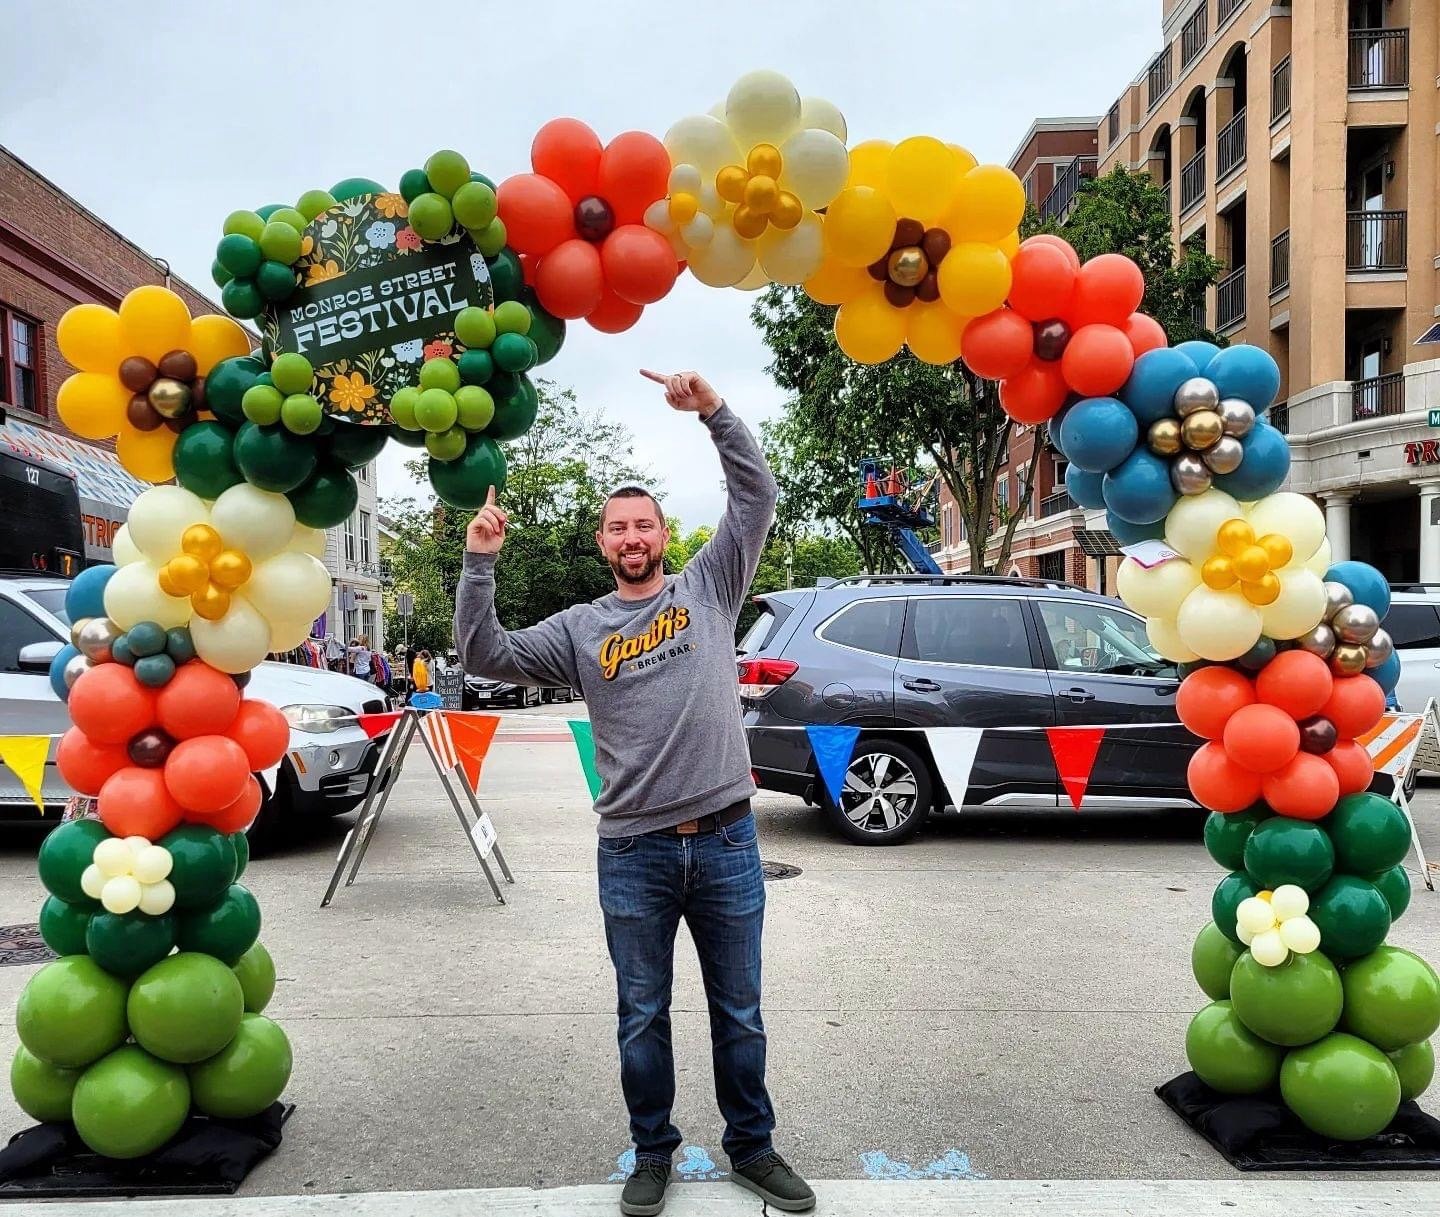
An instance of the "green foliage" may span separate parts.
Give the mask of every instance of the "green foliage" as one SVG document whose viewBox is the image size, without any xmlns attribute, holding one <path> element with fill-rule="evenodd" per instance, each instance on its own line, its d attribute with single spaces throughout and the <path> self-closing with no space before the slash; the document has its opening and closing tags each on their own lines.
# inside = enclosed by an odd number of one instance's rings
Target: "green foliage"
<svg viewBox="0 0 1440 1217">
<path fill-rule="evenodd" d="M 852 541 L 845 538 L 805 533 L 788 539 L 773 531 L 762 554 L 751 590 L 753 596 L 792 587 L 801 588 L 812 587 L 820 577 L 840 578 L 859 573 L 863 570 L 860 552 Z M 739 618 L 737 637 L 742 637 L 758 615 L 758 609 L 748 599 Z"/>
</svg>

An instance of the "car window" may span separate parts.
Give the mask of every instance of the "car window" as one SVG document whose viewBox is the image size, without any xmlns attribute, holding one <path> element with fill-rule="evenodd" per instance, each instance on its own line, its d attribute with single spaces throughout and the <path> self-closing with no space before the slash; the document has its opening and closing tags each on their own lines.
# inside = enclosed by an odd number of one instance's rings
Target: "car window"
<svg viewBox="0 0 1440 1217">
<path fill-rule="evenodd" d="M 1383 624 L 1398 649 L 1408 649 L 1428 647 L 1440 647 L 1440 621 L 1434 605 L 1414 603 L 1392 603 Z"/>
<path fill-rule="evenodd" d="M 901 628 L 904 616 L 904 601 L 897 599 L 881 600 L 859 600 L 848 606 L 824 625 L 819 632 L 821 637 L 828 642 L 891 657 L 898 656 Z"/>
<path fill-rule="evenodd" d="M 1063 671 L 1118 675 L 1154 675 L 1170 666 L 1151 648 L 1143 622 L 1125 613 L 1100 606 L 1078 602 L 1042 602 L 1040 606 L 1043 623 L 1053 651 L 1057 668 Z"/>
<path fill-rule="evenodd" d="M 1027 668 L 1033 666 L 1021 605 L 1015 601 L 965 596 L 916 597 L 912 604 L 914 657 L 922 661 L 996 667 Z"/>
<path fill-rule="evenodd" d="M 768 607 L 762 607 L 758 617 L 737 644 L 737 654 L 748 654 L 762 649 L 776 618 Z"/>
<path fill-rule="evenodd" d="M 65 605 L 68 589 L 58 587 L 54 588 L 28 588 L 25 594 L 47 612 L 66 625 L 71 624 Z"/>
<path fill-rule="evenodd" d="M 0 673 L 17 673 L 22 671 L 18 661 L 18 653 L 24 647 L 33 643 L 58 641 L 51 630 L 10 600 L 0 597 Z"/>
</svg>

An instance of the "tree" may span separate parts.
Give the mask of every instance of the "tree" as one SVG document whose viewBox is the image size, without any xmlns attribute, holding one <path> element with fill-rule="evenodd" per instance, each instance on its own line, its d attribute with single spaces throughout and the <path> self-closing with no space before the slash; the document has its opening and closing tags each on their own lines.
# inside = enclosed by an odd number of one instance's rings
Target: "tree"
<svg viewBox="0 0 1440 1217">
<path fill-rule="evenodd" d="M 773 530 L 762 553 L 751 589 L 751 597 L 742 608 L 737 627 L 737 637 L 742 637 L 758 615 L 759 610 L 753 603 L 752 597 L 792 587 L 813 587 L 820 577 L 843 578 L 871 568 L 862 565 L 860 552 L 849 539 L 808 533 L 785 539 Z"/>
</svg>

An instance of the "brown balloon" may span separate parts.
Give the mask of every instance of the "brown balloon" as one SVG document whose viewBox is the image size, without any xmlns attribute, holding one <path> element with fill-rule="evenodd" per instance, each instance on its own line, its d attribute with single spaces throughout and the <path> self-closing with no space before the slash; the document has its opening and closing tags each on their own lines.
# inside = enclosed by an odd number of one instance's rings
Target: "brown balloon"
<svg viewBox="0 0 1440 1217">
<path fill-rule="evenodd" d="M 889 278 L 889 260 L 887 255 L 868 265 L 867 271 L 871 278 L 882 283 L 887 282 Z"/>
<path fill-rule="evenodd" d="M 888 280 L 884 285 L 884 293 L 888 302 L 895 308 L 905 308 L 913 302 L 916 296 L 916 288 L 897 284 Z"/>
<path fill-rule="evenodd" d="M 118 370 L 118 376 L 122 384 L 133 393 L 144 393 L 156 378 L 158 372 L 156 366 L 149 360 L 139 356 L 132 356 L 122 360 Z"/>
<path fill-rule="evenodd" d="M 205 386 L 205 377 L 198 377 L 191 382 L 191 404 L 197 410 L 206 409 Z"/>
<path fill-rule="evenodd" d="M 137 394 L 132 397 L 127 405 L 126 416 L 130 424 L 138 430 L 145 432 L 152 431 L 160 427 L 164 420 L 151 404 L 145 394 Z"/>
<path fill-rule="evenodd" d="M 147 392 L 148 401 L 162 417 L 168 419 L 178 419 L 189 410 L 191 402 L 191 391 L 189 385 L 174 379 L 162 377 L 154 381 Z"/>
<path fill-rule="evenodd" d="M 923 251 L 932 268 L 939 265 L 951 248 L 952 244 L 950 236 L 943 228 L 931 228 L 926 231 L 920 244 Z"/>
<path fill-rule="evenodd" d="M 182 381 L 191 381 L 198 373 L 198 366 L 194 356 L 187 351 L 178 349 L 169 352 L 162 356 L 157 366 L 160 375 Z"/>
<path fill-rule="evenodd" d="M 574 221 L 578 235 L 583 239 L 593 242 L 602 241 L 614 229 L 614 215 L 608 203 L 597 196 L 592 195 L 581 199 L 576 205 L 574 211 Z"/>
<path fill-rule="evenodd" d="M 144 731 L 132 737 L 127 746 L 127 753 L 131 761 L 136 765 L 143 768 L 157 768 L 162 767 L 175 746 L 175 741 L 163 730 L 157 728 Z"/>
<path fill-rule="evenodd" d="M 924 255 L 918 247 L 910 246 L 893 251 L 888 258 L 888 275 L 889 281 L 904 287 L 915 287 L 931 269 Z"/>
<path fill-rule="evenodd" d="M 1303 751 L 1317 755 L 1322 755 L 1331 751 L 1337 742 L 1338 734 L 1335 725 L 1329 720 L 1320 716 L 1315 716 L 1299 722 L 1300 746 Z"/>
<path fill-rule="evenodd" d="M 935 271 L 931 269 L 916 287 L 916 297 L 923 302 L 930 303 L 939 300 L 938 277 Z"/>
<path fill-rule="evenodd" d="M 908 217 L 898 219 L 891 245 L 892 250 L 902 248 L 906 246 L 916 246 L 920 245 L 925 235 L 925 227 L 917 220 Z"/>
<path fill-rule="evenodd" d="M 1034 353 L 1037 358 L 1050 362 L 1058 361 L 1062 356 L 1071 336 L 1071 331 L 1066 321 L 1057 318 L 1033 323 L 1034 339 Z"/>
<path fill-rule="evenodd" d="M 164 418 L 164 425 L 177 434 L 198 420 L 193 413 L 187 413 L 175 418 Z"/>
</svg>

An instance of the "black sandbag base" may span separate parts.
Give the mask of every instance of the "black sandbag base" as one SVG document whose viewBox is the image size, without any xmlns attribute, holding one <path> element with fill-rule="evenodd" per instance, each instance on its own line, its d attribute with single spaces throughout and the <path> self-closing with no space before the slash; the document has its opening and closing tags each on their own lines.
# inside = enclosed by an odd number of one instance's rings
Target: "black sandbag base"
<svg viewBox="0 0 1440 1217">
<path fill-rule="evenodd" d="M 69 1123 L 43 1123 L 17 1133 L 0 1153 L 0 1198 L 50 1199 L 180 1195 L 232 1195 L 253 1168 L 282 1142 L 282 1126 L 296 1108 L 278 1101 L 259 1115 L 245 1120 L 220 1120 L 192 1114 L 172 1140 L 155 1153 L 131 1160 L 107 1159 L 88 1150 Z"/>
<path fill-rule="evenodd" d="M 1391 1124 L 1381 1133 L 1359 1142 L 1334 1141 L 1310 1131 L 1275 1096 L 1228 1096 L 1205 1085 L 1194 1072 L 1187 1072 L 1156 1088 L 1155 1094 L 1240 1171 L 1315 1171 L 1440 1170 L 1440 1121 L 1422 1111 L 1415 1101 L 1403 1102 Z"/>
</svg>

